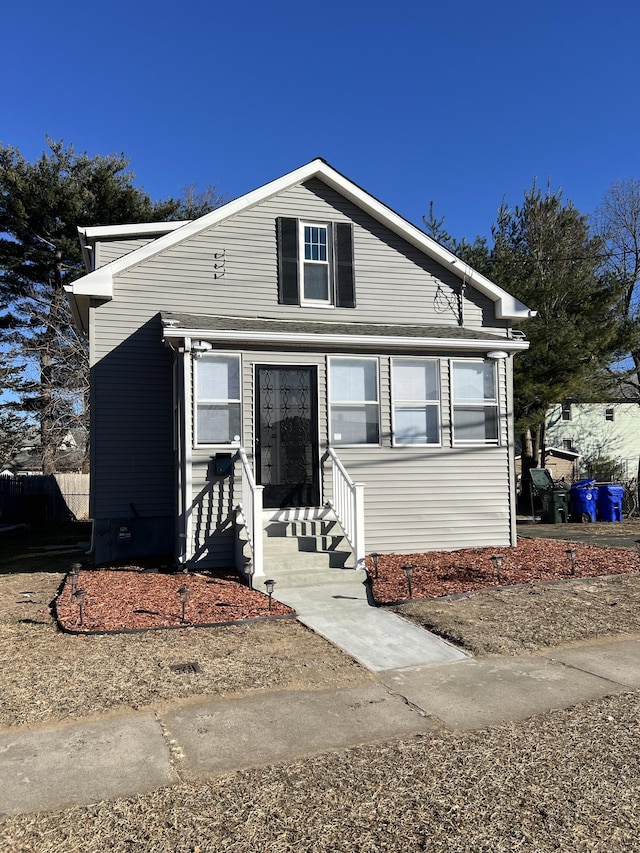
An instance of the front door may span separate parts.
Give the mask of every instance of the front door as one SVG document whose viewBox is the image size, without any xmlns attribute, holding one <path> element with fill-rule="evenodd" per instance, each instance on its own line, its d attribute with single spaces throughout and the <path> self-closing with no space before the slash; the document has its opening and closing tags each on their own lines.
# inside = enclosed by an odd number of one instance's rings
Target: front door
<svg viewBox="0 0 640 853">
<path fill-rule="evenodd" d="M 264 487 L 263 503 L 266 508 L 311 507 L 319 505 L 319 455 L 317 421 L 317 379 L 315 367 L 302 367 L 258 365 L 256 370 L 256 466 L 258 483 Z"/>
</svg>

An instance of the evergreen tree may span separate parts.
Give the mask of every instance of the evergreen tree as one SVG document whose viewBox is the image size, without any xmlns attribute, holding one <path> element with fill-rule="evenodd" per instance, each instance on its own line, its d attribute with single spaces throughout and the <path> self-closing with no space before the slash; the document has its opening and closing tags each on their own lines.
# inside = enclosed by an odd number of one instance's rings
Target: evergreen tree
<svg viewBox="0 0 640 853">
<path fill-rule="evenodd" d="M 76 226 L 108 225 L 183 218 L 185 211 L 180 201 L 172 199 L 156 203 L 133 184 L 134 176 L 124 155 L 92 156 L 76 153 L 73 148 L 47 138 L 48 149 L 33 163 L 27 162 L 16 147 L 0 145 L 0 345 L 5 393 L 1 399 L 5 424 L 15 425 L 17 417 L 24 428 L 34 423 L 39 426 L 44 473 L 55 472 L 57 448 L 69 430 L 80 426 L 88 435 L 88 344 L 75 328 L 63 287 L 84 273 Z M 206 212 L 207 204 L 198 197 L 198 213 Z"/>
<path fill-rule="evenodd" d="M 603 268 L 604 242 L 602 237 L 591 233 L 587 219 L 571 203 L 563 200 L 561 192 L 548 189 L 544 193 L 535 185 L 525 194 L 523 203 L 513 208 L 502 202 L 492 229 L 493 247 L 481 236 L 472 243 L 453 240 L 444 228 L 444 220 L 435 218 L 432 205 L 424 222 L 434 237 L 445 236 L 448 249 L 536 311 L 536 316 L 518 325 L 530 341 L 530 348 L 514 359 L 514 418 L 521 437 L 524 470 L 538 465 L 539 452 L 543 451 L 546 413 L 552 405 L 573 395 L 602 388 L 604 368 L 625 348 L 626 328 L 620 307 L 621 281 Z"/>
<path fill-rule="evenodd" d="M 530 342 L 530 349 L 514 360 L 515 391 L 514 410 L 516 425 L 523 437 L 523 469 L 538 466 L 538 452 L 544 449 L 545 415 L 552 405 L 575 394 L 582 394 L 601 383 L 602 369 L 612 360 L 620 345 L 620 326 L 617 305 L 619 290 L 616 282 L 602 272 L 603 244 L 601 239 L 590 232 L 588 221 L 571 202 L 563 202 L 561 191 L 542 191 L 535 185 L 526 193 L 523 204 L 513 209 L 502 204 L 493 231 L 494 246 L 491 255 L 491 275 L 495 281 L 537 312 L 536 316 L 520 324 Z"/>
</svg>

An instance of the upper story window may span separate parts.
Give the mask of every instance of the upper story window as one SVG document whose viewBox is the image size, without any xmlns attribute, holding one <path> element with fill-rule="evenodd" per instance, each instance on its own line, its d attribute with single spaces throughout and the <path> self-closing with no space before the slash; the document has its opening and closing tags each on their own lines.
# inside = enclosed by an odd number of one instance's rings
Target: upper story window
<svg viewBox="0 0 640 853">
<path fill-rule="evenodd" d="M 455 444 L 499 444 L 497 385 L 495 363 L 490 361 L 452 361 L 453 439 Z"/>
<path fill-rule="evenodd" d="M 231 444 L 241 432 L 240 373 L 240 356 L 233 354 L 206 354 L 194 362 L 196 374 L 195 383 L 196 394 L 195 407 L 195 443 L 199 445 L 220 444 Z"/>
<path fill-rule="evenodd" d="M 379 419 L 378 362 L 376 358 L 331 357 L 329 361 L 330 445 L 359 444 L 379 444 L 380 434 Z"/>
<path fill-rule="evenodd" d="M 605 409 L 605 419 L 608 421 L 614 421 L 615 413 L 615 412 L 613 407 L 609 407 Z"/>
<path fill-rule="evenodd" d="M 393 433 L 393 445 L 440 445 L 440 400 L 439 361 L 435 359 L 415 358 L 400 358 L 392 360 Z"/>
<path fill-rule="evenodd" d="M 278 280 L 278 303 L 286 305 L 310 305 L 355 308 L 355 290 L 352 223 L 346 222 L 314 222 L 280 216 L 277 221 Z"/>
<path fill-rule="evenodd" d="M 330 228 L 328 224 L 311 224 L 300 222 L 301 237 L 302 301 L 307 302 L 316 302 L 331 304 L 331 296 L 330 283 L 332 279 L 331 274 L 331 261 Z"/>
<path fill-rule="evenodd" d="M 571 403 L 567 402 L 563 402 L 561 405 L 561 421 L 572 421 L 572 407 Z"/>
</svg>

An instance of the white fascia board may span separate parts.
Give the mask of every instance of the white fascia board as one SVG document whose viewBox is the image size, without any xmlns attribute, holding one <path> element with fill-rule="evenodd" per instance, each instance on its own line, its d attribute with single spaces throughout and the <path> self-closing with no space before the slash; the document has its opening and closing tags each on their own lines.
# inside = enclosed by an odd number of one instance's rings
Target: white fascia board
<svg viewBox="0 0 640 853">
<path fill-rule="evenodd" d="M 329 346 L 348 348 L 364 348 L 399 349 L 406 348 L 431 350 L 436 349 L 444 349 L 457 351 L 482 350 L 493 351 L 498 346 L 509 354 L 529 349 L 529 341 L 506 338 L 498 340 L 447 338 L 435 338 L 371 335 L 315 334 L 297 332 L 243 331 L 236 330 L 186 329 L 166 326 L 162 334 L 166 342 L 178 341 L 186 337 L 207 341 L 262 344 L 271 344 L 275 343 L 290 347 L 298 345 Z"/>
<path fill-rule="evenodd" d="M 95 270 L 83 277 L 75 281 L 66 287 L 67 292 L 76 295 L 90 296 L 109 300 L 113 298 L 113 277 L 110 265 L 106 265 Z"/>
<path fill-rule="evenodd" d="M 504 320 L 514 320 L 525 319 L 535 314 L 528 307 L 460 260 L 437 242 L 341 174 L 322 159 L 317 158 L 309 163 L 198 218 L 171 230 L 149 243 L 114 261 L 102 268 L 112 276 L 124 271 L 162 251 L 292 187 L 317 177 L 392 231 L 451 271 L 459 278 L 467 281 L 496 304 L 496 318 Z M 137 226 L 119 226 L 124 228 Z"/>
<path fill-rule="evenodd" d="M 173 231 L 189 223 L 192 220 L 177 220 L 175 221 L 163 221 L 147 223 L 113 225 L 109 226 L 100 226 L 78 227 L 78 233 L 87 240 L 92 240 L 119 237 L 146 236 L 156 234 L 162 234 Z"/>
</svg>

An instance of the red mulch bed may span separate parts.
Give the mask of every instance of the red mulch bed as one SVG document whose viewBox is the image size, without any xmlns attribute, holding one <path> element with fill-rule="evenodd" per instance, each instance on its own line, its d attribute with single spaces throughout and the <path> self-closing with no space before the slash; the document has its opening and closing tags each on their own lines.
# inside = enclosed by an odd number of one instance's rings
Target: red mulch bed
<svg viewBox="0 0 640 853">
<path fill-rule="evenodd" d="M 251 590 L 234 575 L 210 574 L 173 574 L 146 572 L 136 566 L 125 569 L 98 569 L 80 570 L 76 587 L 86 592 L 83 607 L 83 625 L 80 624 L 78 603 L 71 597 L 71 583 L 68 575 L 56 602 L 57 619 L 63 629 L 88 633 L 217 624 L 266 617 L 293 615 L 293 610 L 273 599 L 270 612 L 268 596 L 255 590 Z M 182 606 L 178 590 L 185 586 L 189 587 L 190 593 L 185 609 L 185 623 L 182 622 Z"/>
<path fill-rule="evenodd" d="M 542 581 L 554 581 L 617 574 L 636 574 L 640 568 L 637 554 L 631 550 L 598 547 L 536 539 L 520 541 L 515 548 L 474 548 L 455 551 L 397 555 L 382 555 L 379 559 L 377 580 L 371 557 L 367 557 L 366 562 L 373 581 L 373 590 L 376 601 L 382 604 L 408 600 L 408 584 L 401 567 L 411 563 L 415 568 L 412 579 L 412 599 L 440 597 L 460 594 L 483 589 Z M 502 555 L 501 580 L 499 584 L 491 559 L 492 555 Z M 575 548 L 575 575 L 571 574 L 570 559 L 566 552 L 568 548 Z"/>
</svg>

